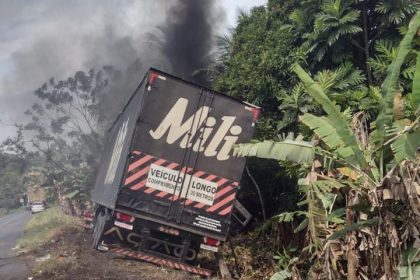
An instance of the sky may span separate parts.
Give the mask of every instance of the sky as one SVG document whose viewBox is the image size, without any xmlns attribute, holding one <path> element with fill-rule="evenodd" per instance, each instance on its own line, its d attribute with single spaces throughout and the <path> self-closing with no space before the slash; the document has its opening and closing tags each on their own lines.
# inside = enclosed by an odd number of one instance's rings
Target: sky
<svg viewBox="0 0 420 280">
<path fill-rule="evenodd" d="M 147 48 L 154 48 L 147 40 L 149 34 L 159 33 L 158 27 L 164 24 L 176 0 L 71 0 L 18 0 L 12 1 L 0 0 L 0 141 L 16 133 L 13 124 L 24 121 L 23 113 L 36 99 L 32 92 L 50 78 L 64 79 L 78 70 L 85 70 L 110 64 L 122 69 L 138 57 L 144 56 Z M 254 6 L 265 5 L 267 0 L 215 0 L 215 35 L 226 33 L 229 27 L 235 27 L 238 9 L 247 10 Z M 148 55 L 146 63 L 153 64 L 155 57 Z M 201 0 L 193 0 L 190 2 L 199 3 Z"/>
</svg>

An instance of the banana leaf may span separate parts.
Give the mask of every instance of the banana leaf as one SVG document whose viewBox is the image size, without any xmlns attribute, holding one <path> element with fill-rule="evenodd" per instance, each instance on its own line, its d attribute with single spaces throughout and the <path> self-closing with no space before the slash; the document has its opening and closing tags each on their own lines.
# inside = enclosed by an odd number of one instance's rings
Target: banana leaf
<svg viewBox="0 0 420 280">
<path fill-rule="evenodd" d="M 256 143 L 239 144 L 234 147 L 234 156 L 253 156 L 261 158 L 281 160 L 282 161 L 288 161 L 303 164 L 309 164 L 313 162 L 315 153 L 314 143 L 305 141 L 285 140 L 281 142 L 267 141 Z"/>
<path fill-rule="evenodd" d="M 412 50 L 412 41 L 417 32 L 417 30 L 420 26 L 420 11 L 415 15 L 410 22 L 408 30 L 400 44 L 396 56 L 390 65 L 387 70 L 387 75 L 381 87 L 382 95 L 379 106 L 379 114 L 375 122 L 377 130 L 376 137 L 376 141 L 381 144 L 385 142 L 386 133 L 385 128 L 392 125 L 393 117 L 393 103 L 394 97 L 399 87 L 399 78 L 401 67 L 404 62 L 406 55 Z"/>
<path fill-rule="evenodd" d="M 345 146 L 345 144 L 343 140 L 338 133 L 336 128 L 328 118 L 324 117 L 320 117 L 307 113 L 300 117 L 300 121 L 312 129 L 324 142 L 330 149 L 334 150 L 340 157 L 349 161 L 354 165 L 359 165 L 359 162 L 354 157 L 355 155 L 353 149 L 350 147 Z"/>
<path fill-rule="evenodd" d="M 411 97 L 412 105 L 414 109 L 414 110 L 418 110 L 420 105 L 420 54 L 419 52 L 417 53 L 416 66 L 415 71 L 413 79 L 413 88 Z"/>
<path fill-rule="evenodd" d="M 357 222 L 338 230 L 335 230 L 333 234 L 327 238 L 329 239 L 327 240 L 332 240 L 343 237 L 343 236 L 349 232 L 357 230 L 363 227 L 367 227 L 372 226 L 378 224 L 378 219 L 376 218 L 372 219 L 370 219 L 363 221 Z"/>
<path fill-rule="evenodd" d="M 405 250 L 402 255 L 402 261 L 399 267 L 398 268 L 398 275 L 400 280 L 413 280 L 420 279 L 420 262 L 416 261 L 420 255 L 420 249 L 413 246 Z"/>
<path fill-rule="evenodd" d="M 420 145 L 420 131 L 418 130 L 411 133 L 406 133 L 397 138 L 391 145 L 395 158 L 398 162 L 400 162 L 406 159 L 414 161 L 416 160 L 416 154 L 417 150 Z"/>
</svg>

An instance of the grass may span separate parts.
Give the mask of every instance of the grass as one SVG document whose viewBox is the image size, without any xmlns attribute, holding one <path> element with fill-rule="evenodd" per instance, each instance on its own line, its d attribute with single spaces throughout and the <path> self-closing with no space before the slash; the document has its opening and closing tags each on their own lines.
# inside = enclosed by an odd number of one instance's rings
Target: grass
<svg viewBox="0 0 420 280">
<path fill-rule="evenodd" d="M 17 248 L 23 251 L 28 252 L 39 248 L 50 241 L 56 235 L 60 232 L 69 228 L 81 228 L 81 222 L 78 218 L 65 215 L 58 207 L 52 207 L 36 215 L 29 221 L 25 227 L 23 236 L 17 242 Z"/>
</svg>

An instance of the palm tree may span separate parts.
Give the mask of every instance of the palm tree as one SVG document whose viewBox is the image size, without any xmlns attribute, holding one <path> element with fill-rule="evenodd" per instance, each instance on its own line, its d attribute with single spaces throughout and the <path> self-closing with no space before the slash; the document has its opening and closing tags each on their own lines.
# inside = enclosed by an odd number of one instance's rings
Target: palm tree
<svg viewBox="0 0 420 280">
<path fill-rule="evenodd" d="M 321 12 L 316 15 L 313 32 L 306 34 L 307 42 L 304 47 L 313 53 L 316 61 L 322 61 L 327 53 L 331 51 L 333 62 L 341 62 L 346 57 L 342 57 L 341 53 L 347 53 L 341 51 L 345 46 L 341 41 L 343 37 L 348 37 L 348 35 L 354 35 L 364 30 L 358 25 L 358 20 L 360 15 L 360 11 L 351 8 L 351 1 L 331 0 L 324 2 L 321 8 Z"/>
</svg>

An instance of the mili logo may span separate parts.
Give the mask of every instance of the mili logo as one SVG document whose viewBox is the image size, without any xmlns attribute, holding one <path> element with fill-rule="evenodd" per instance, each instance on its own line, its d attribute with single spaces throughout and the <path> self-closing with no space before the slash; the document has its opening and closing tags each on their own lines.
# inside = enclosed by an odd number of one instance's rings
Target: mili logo
<svg viewBox="0 0 420 280">
<path fill-rule="evenodd" d="M 150 130 L 149 132 L 152 138 L 156 140 L 162 138 L 167 132 L 166 142 L 171 145 L 180 140 L 179 145 L 183 149 L 193 146 L 193 151 L 198 152 L 204 152 L 205 157 L 212 157 L 216 156 L 217 160 L 222 161 L 229 159 L 232 146 L 235 144 L 243 128 L 238 125 L 234 125 L 235 116 L 223 116 L 221 119 L 222 122 L 216 130 L 216 119 L 213 117 L 208 117 L 210 110 L 208 106 L 203 106 L 196 111 L 193 115 L 183 122 L 188 104 L 188 100 L 184 98 L 180 98 L 171 109 L 155 130 Z M 196 139 L 194 144 L 192 139 Z M 201 137 L 195 137 L 196 135 Z M 190 132 L 191 136 L 188 135 Z"/>
<path fill-rule="evenodd" d="M 120 129 L 114 145 L 114 147 L 110 163 L 107 172 L 104 183 L 106 184 L 110 184 L 114 182 L 116 170 L 118 166 L 119 161 L 121 157 L 122 148 L 123 148 L 127 132 L 127 128 L 129 120 L 129 117 L 124 123 Z"/>
</svg>

